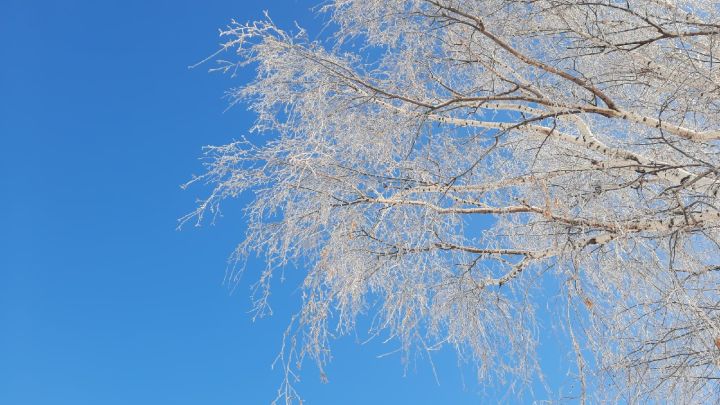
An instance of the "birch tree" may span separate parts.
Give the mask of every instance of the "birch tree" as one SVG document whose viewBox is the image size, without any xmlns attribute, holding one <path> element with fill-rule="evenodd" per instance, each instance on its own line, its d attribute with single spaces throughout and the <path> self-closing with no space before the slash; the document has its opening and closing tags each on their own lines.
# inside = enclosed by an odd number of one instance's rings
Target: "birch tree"
<svg viewBox="0 0 720 405">
<path fill-rule="evenodd" d="M 543 366 L 537 359 L 537 344 L 548 325 L 538 324 L 537 307 L 549 307 L 572 362 L 573 397 L 583 401 L 701 403 L 720 402 L 720 68 L 720 6 L 707 0 L 404 0 L 332 0 L 322 8 L 330 35 L 318 42 L 301 29 L 283 30 L 269 20 L 231 24 L 220 33 L 224 39 L 216 69 L 231 74 L 240 69 L 255 69 L 255 79 L 227 92 L 231 102 L 246 105 L 258 117 L 247 139 L 205 149 L 206 172 L 191 181 L 212 184 L 212 192 L 186 220 L 198 221 L 217 213 L 222 202 L 249 191 L 255 198 L 246 208 L 247 230 L 233 257 L 241 262 L 249 255 L 260 254 L 268 265 L 260 271 L 254 297 L 258 316 L 269 312 L 268 291 L 277 272 L 290 266 L 303 273 L 303 303 L 288 330 L 280 360 L 287 376 L 277 398 L 291 403 L 299 398 L 292 385 L 303 362 L 314 362 L 323 377 L 332 338 L 355 332 L 358 318 L 372 319 L 369 335 L 391 340 L 408 358 L 447 346 L 477 368 L 481 384 L 505 384 L 518 395 L 539 376 Z"/>
</svg>

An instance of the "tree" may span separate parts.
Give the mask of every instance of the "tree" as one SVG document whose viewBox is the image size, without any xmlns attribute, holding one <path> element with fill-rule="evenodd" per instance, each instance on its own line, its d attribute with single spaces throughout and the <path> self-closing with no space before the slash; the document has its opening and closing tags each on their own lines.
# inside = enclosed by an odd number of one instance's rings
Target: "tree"
<svg viewBox="0 0 720 405">
<path fill-rule="evenodd" d="M 297 398 L 291 384 L 296 364 L 309 357 L 322 370 L 328 360 L 331 337 L 353 331 L 358 315 L 372 315 L 371 334 L 389 335 L 409 355 L 447 345 L 478 367 L 480 377 L 494 381 L 529 382 L 542 368 L 535 355 L 539 331 L 534 309 L 550 302 L 576 363 L 577 395 L 584 401 L 706 403 L 720 400 L 720 172 L 720 10 L 715 2 L 700 0 L 601 0 L 584 2 L 559 0 L 335 0 L 322 8 L 334 36 L 321 42 L 281 30 L 269 19 L 248 24 L 231 23 L 221 34 L 228 40 L 220 50 L 236 56 L 218 63 L 223 73 L 253 65 L 257 73 L 255 81 L 228 92 L 233 103 L 246 103 L 257 116 L 253 132 L 276 134 L 268 139 L 243 140 L 207 149 L 207 172 L 192 181 L 210 182 L 214 190 L 186 220 L 217 212 L 220 202 L 250 189 L 256 197 L 247 208 L 248 232 L 235 253 L 237 260 L 258 252 L 268 260 L 255 295 L 258 313 L 266 313 L 269 283 L 275 271 L 295 261 L 305 270 L 303 304 L 288 333 L 282 357 L 288 378 L 279 395 L 289 402 Z"/>
</svg>

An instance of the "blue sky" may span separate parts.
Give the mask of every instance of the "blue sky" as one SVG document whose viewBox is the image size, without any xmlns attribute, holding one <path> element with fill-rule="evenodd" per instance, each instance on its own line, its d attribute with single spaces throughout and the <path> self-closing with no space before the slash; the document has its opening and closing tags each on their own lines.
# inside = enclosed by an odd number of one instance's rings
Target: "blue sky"
<svg viewBox="0 0 720 405">
<path fill-rule="evenodd" d="M 242 236 L 241 200 L 226 207 L 225 216 L 215 225 L 176 231 L 177 219 L 194 208 L 194 201 L 208 190 L 198 187 L 183 192 L 178 186 L 202 170 L 198 160 L 203 145 L 225 143 L 244 134 L 253 119 L 241 107 L 224 112 L 223 90 L 244 80 L 205 72 L 208 66 L 190 70 L 186 67 L 213 53 L 218 43 L 217 30 L 232 18 L 242 21 L 260 18 L 266 8 L 277 23 L 290 28 L 294 20 L 318 33 L 320 22 L 308 9 L 317 2 L 302 0 L 244 1 L 47 1 L 5 0 L 0 7 L 0 40 L 4 54 L 0 69 L 1 200 L 0 265 L 0 404 L 242 404 L 269 403 L 282 376 L 270 366 L 280 346 L 282 333 L 300 296 L 292 280 L 274 291 L 275 316 L 252 323 L 248 293 L 254 274 L 248 273 L 233 295 L 222 283 L 227 258 Z M 438 355 L 439 386 L 426 362 L 411 365 L 406 377 L 398 356 L 376 357 L 392 349 L 377 343 L 361 346 L 350 336 L 337 342 L 327 384 L 321 384 L 315 369 L 307 367 L 300 389 L 310 404 L 482 403 L 472 373 L 458 371 L 453 355 Z"/>
</svg>

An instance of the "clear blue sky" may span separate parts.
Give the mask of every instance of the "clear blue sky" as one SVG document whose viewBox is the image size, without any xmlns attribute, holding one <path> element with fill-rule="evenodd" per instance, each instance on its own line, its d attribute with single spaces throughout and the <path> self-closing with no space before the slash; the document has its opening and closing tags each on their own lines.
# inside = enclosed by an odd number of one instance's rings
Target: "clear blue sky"
<svg viewBox="0 0 720 405">
<path fill-rule="evenodd" d="M 282 375 L 270 369 L 291 310 L 295 308 L 300 295 L 291 282 L 277 289 L 273 298 L 276 316 L 253 323 L 247 313 L 250 303 L 247 293 L 255 275 L 249 272 L 233 295 L 222 284 L 227 257 L 244 232 L 238 201 L 216 225 L 176 231 L 176 219 L 194 208 L 194 201 L 208 191 L 200 187 L 182 191 L 178 186 L 202 170 L 197 159 L 204 144 L 222 144 L 243 135 L 253 119 L 240 107 L 224 112 L 223 90 L 236 83 L 227 76 L 206 73 L 207 66 L 191 70 L 186 68 L 217 49 L 217 29 L 233 18 L 240 21 L 260 18 L 266 8 L 279 24 L 290 27 L 294 19 L 318 33 L 319 21 L 308 9 L 316 1 L 299 0 L 247 1 L 72 0 L 60 1 L 4 0 L 0 6 L 0 136 L 3 156 L 0 162 L 0 219 L 0 404 L 262 404 L 271 401 Z M 438 355 L 439 386 L 426 362 L 412 366 L 405 377 L 398 356 L 375 358 L 391 348 L 378 343 L 361 346 L 350 336 L 335 344 L 335 361 L 329 369 L 330 384 L 320 384 L 316 369 L 307 367 L 300 389 L 310 404 L 474 404 L 482 402 L 472 374 L 458 372 L 452 355 Z"/>
</svg>

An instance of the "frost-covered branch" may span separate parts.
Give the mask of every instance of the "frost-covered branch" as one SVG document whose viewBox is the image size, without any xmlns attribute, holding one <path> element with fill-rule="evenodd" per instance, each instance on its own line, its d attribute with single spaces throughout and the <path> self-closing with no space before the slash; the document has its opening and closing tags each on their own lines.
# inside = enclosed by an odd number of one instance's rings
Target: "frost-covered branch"
<svg viewBox="0 0 720 405">
<path fill-rule="evenodd" d="M 331 337 L 356 332 L 356 319 L 370 313 L 374 321 L 368 333 L 395 343 L 406 358 L 443 345 L 454 347 L 461 358 L 476 364 L 482 381 L 505 385 L 521 396 L 541 371 L 535 350 L 540 338 L 534 308 L 553 306 L 560 329 L 568 331 L 568 349 L 581 389 L 569 389 L 585 401 L 707 403 L 720 401 L 716 382 L 720 377 L 720 99 L 720 9 L 711 1 L 419 0 L 334 0 L 322 8 L 336 34 L 324 42 L 310 41 L 304 31 L 290 34 L 269 21 L 227 26 L 218 70 L 256 69 L 256 79 L 228 92 L 232 103 L 245 103 L 258 117 L 249 140 L 207 149 L 207 172 L 192 181 L 212 184 L 213 191 L 186 220 L 201 222 L 207 213 L 217 213 L 222 202 L 250 191 L 255 197 L 246 208 L 248 227 L 234 257 L 241 261 L 255 253 L 266 258 L 254 298 L 260 315 L 265 312 L 274 273 L 292 263 L 302 264 L 304 301 L 287 334 L 281 360 L 287 377 L 279 396 L 290 403 L 298 398 L 291 384 L 305 358 L 314 361 L 324 374 Z M 560 299 L 547 296 L 548 284 Z"/>
</svg>

